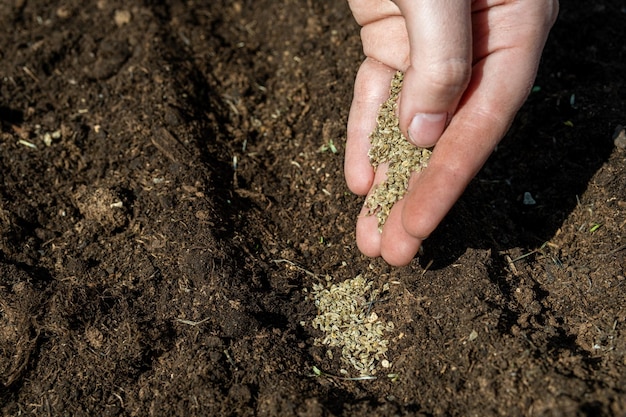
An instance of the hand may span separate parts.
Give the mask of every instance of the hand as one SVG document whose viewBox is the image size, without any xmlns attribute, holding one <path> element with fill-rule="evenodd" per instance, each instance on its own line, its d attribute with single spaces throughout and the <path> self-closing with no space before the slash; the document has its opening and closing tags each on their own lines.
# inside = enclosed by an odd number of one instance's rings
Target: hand
<svg viewBox="0 0 626 417">
<path fill-rule="evenodd" d="M 410 141 L 419 146 L 434 148 L 428 167 L 411 178 L 407 194 L 393 208 L 380 234 L 375 216 L 366 216 L 367 208 L 362 209 L 357 222 L 357 245 L 364 254 L 371 257 L 381 256 L 391 265 L 406 265 L 413 259 L 424 239 L 428 237 L 455 203 L 504 135 L 532 87 L 545 41 L 558 13 L 557 0 L 380 0 L 348 0 L 357 22 L 362 26 L 361 37 L 366 58 L 357 74 L 348 124 L 345 164 L 345 175 L 348 186 L 355 194 L 364 195 L 372 191 L 373 187 L 384 180 L 385 166 L 375 173 L 368 159 L 369 135 L 374 129 L 379 106 L 388 98 L 391 79 L 396 70 L 406 72 L 398 106 L 400 127 Z"/>
</svg>

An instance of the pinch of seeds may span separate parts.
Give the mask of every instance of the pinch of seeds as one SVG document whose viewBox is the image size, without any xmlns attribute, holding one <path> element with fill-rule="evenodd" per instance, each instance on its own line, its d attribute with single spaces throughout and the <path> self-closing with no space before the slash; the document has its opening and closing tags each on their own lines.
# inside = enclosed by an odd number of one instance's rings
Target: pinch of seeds
<svg viewBox="0 0 626 417">
<path fill-rule="evenodd" d="M 355 368 L 361 376 L 376 374 L 376 365 L 385 358 L 389 343 L 383 336 L 385 332 L 393 330 L 393 324 L 381 321 L 376 313 L 371 310 L 371 306 L 378 298 L 381 291 L 372 288 L 372 283 L 367 281 L 361 274 L 355 278 L 347 280 L 339 284 L 314 284 L 311 293 L 319 313 L 312 321 L 312 326 L 324 332 L 324 337 L 315 339 L 315 344 L 328 346 L 327 356 L 332 359 L 333 355 L 330 349 L 338 347 L 341 351 L 341 361 Z M 388 284 L 384 284 L 382 291 L 388 291 Z M 386 364 L 390 366 L 387 360 Z"/>
<path fill-rule="evenodd" d="M 394 204 L 405 196 L 410 177 L 413 172 L 418 172 L 425 168 L 432 152 L 430 149 L 417 147 L 409 143 L 399 128 L 399 121 L 397 115 L 397 100 L 402 87 L 403 73 L 397 71 L 392 80 L 389 98 L 382 104 L 378 114 L 376 128 L 370 135 L 371 147 L 368 154 L 372 165 L 376 171 L 380 164 L 388 163 L 388 169 L 385 181 L 377 185 L 365 202 L 368 209 L 368 215 L 377 215 L 379 232 L 381 231 Z"/>
</svg>

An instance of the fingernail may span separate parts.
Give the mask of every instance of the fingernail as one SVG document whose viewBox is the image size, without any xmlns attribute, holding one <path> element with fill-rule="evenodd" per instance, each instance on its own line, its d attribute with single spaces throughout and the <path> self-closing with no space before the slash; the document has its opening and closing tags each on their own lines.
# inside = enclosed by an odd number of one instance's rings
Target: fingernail
<svg viewBox="0 0 626 417">
<path fill-rule="evenodd" d="M 445 126 L 447 115 L 446 113 L 419 113 L 414 116 L 411 122 L 408 129 L 409 140 L 415 145 L 423 147 L 431 147 L 437 142 L 443 131 Z"/>
</svg>

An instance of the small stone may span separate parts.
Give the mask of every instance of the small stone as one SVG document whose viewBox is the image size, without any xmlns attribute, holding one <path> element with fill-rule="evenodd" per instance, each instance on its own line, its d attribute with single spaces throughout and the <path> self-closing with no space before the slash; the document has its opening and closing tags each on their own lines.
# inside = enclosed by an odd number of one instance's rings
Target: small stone
<svg viewBox="0 0 626 417">
<path fill-rule="evenodd" d="M 614 144 L 617 147 L 621 149 L 626 149 L 626 130 L 623 126 L 619 125 L 618 125 L 613 136 Z"/>
<path fill-rule="evenodd" d="M 50 133 L 46 132 L 43 137 L 43 141 L 44 143 L 47 147 L 51 146 L 52 142 L 52 137 Z"/>
<path fill-rule="evenodd" d="M 130 11 L 126 10 L 116 10 L 114 16 L 114 21 L 117 26 L 120 27 L 126 24 L 130 23 L 131 19 L 132 16 Z"/>
<path fill-rule="evenodd" d="M 56 15 L 61 19 L 67 19 L 69 16 L 70 18 L 71 13 L 70 9 L 64 6 L 60 6 L 56 11 Z"/>
<path fill-rule="evenodd" d="M 472 341 L 478 338 L 478 334 L 477 331 L 473 330 L 472 330 L 469 336 L 468 340 L 471 341 Z"/>
<path fill-rule="evenodd" d="M 530 192 L 524 192 L 523 197 L 523 204 L 526 205 L 534 205 L 537 203 Z"/>
</svg>

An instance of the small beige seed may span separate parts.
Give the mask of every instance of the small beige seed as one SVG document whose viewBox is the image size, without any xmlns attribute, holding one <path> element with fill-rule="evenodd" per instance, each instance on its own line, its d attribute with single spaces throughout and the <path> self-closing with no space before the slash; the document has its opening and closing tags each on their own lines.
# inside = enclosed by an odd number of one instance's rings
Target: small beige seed
<svg viewBox="0 0 626 417">
<path fill-rule="evenodd" d="M 379 230 L 381 230 L 394 204 L 403 197 L 407 190 L 409 178 L 413 172 L 419 172 L 426 166 L 431 153 L 430 149 L 417 148 L 408 142 L 399 129 L 399 124 L 397 116 L 397 101 L 402 85 L 403 76 L 402 72 L 397 72 L 392 81 L 389 99 L 381 106 L 377 119 L 377 126 L 370 136 L 371 147 L 369 153 L 371 165 L 376 169 L 380 164 L 388 163 L 387 177 L 385 181 L 377 185 L 366 201 L 369 215 L 377 215 Z"/>
</svg>

